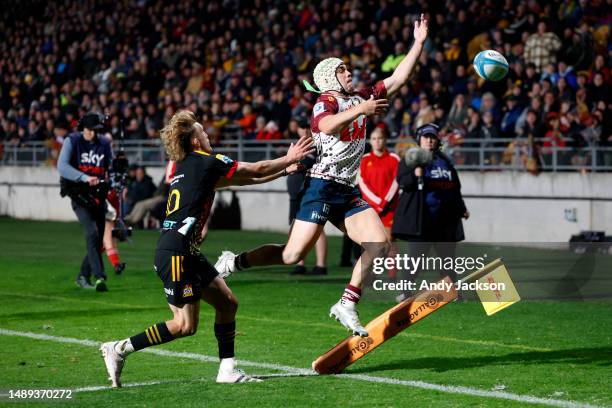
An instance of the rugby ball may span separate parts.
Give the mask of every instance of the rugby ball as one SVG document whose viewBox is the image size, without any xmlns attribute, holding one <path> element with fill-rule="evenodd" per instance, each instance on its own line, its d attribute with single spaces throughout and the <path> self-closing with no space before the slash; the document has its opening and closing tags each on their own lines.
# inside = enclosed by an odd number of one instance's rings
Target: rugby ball
<svg viewBox="0 0 612 408">
<path fill-rule="evenodd" d="M 493 50 L 485 50 L 478 53 L 474 59 L 473 64 L 476 73 L 483 79 L 491 81 L 499 81 L 505 77 L 509 68 L 508 63 L 504 56 L 498 52 Z"/>
</svg>

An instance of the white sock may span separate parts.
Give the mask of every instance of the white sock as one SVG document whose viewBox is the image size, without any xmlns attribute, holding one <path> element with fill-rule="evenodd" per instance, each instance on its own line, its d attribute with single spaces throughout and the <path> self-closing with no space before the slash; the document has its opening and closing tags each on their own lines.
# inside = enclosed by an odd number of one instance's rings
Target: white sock
<svg viewBox="0 0 612 408">
<path fill-rule="evenodd" d="M 225 358 L 220 360 L 220 371 L 233 371 L 236 366 L 236 361 L 234 357 L 230 358 Z"/>
<path fill-rule="evenodd" d="M 115 351 L 125 357 L 135 351 L 133 346 L 129 338 L 126 339 L 121 341 L 120 341 L 116 344 L 115 345 Z"/>
</svg>

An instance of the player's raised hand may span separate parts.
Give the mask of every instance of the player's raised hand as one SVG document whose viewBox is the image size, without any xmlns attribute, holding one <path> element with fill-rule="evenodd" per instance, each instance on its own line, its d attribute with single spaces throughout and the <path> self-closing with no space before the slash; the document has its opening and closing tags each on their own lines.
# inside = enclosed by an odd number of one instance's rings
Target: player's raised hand
<svg viewBox="0 0 612 408">
<path fill-rule="evenodd" d="M 415 42 L 422 43 L 424 42 L 427 36 L 428 32 L 428 20 L 424 16 L 424 14 L 421 14 L 420 19 L 416 20 L 414 26 L 414 30 L 413 34 L 414 36 Z"/>
<path fill-rule="evenodd" d="M 368 100 L 358 105 L 364 115 L 369 116 L 377 114 L 382 114 L 386 112 L 389 106 L 387 99 L 375 99 L 372 94 Z"/>
<path fill-rule="evenodd" d="M 290 162 L 294 163 L 298 162 L 304 158 L 309 154 L 314 153 L 314 141 L 310 135 L 301 138 L 294 144 L 292 143 L 289 148 L 286 155 Z"/>
</svg>

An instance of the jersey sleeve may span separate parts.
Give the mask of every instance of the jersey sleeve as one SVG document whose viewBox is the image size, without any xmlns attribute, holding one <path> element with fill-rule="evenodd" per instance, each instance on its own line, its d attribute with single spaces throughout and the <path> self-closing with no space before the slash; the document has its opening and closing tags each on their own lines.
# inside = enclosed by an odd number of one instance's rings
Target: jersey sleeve
<svg viewBox="0 0 612 408">
<path fill-rule="evenodd" d="M 224 177 L 228 179 L 232 178 L 237 168 L 238 162 L 228 157 L 221 154 L 215 154 L 215 160 L 211 161 L 211 166 L 213 171 L 220 177 Z"/>
<path fill-rule="evenodd" d="M 72 139 L 68 136 L 64 141 L 59 157 L 57 166 L 60 176 L 67 179 L 71 181 L 84 181 L 87 179 L 87 175 L 79 170 L 73 167 L 70 162 L 73 152 Z"/>
<path fill-rule="evenodd" d="M 336 114 L 339 109 L 337 101 L 333 96 L 327 95 L 321 95 L 313 107 L 313 111 L 311 121 L 311 131 L 314 133 L 319 133 L 320 131 L 319 127 L 318 127 L 320 120 L 329 115 Z"/>
<path fill-rule="evenodd" d="M 361 97 L 369 100 L 370 96 L 374 96 L 374 99 L 384 99 L 387 95 L 387 91 L 383 81 L 379 81 L 373 86 L 362 89 L 358 92 Z"/>
<path fill-rule="evenodd" d="M 165 174 L 165 181 L 166 185 L 171 183 L 175 173 L 176 169 L 176 161 L 170 160 L 167 164 Z"/>
</svg>

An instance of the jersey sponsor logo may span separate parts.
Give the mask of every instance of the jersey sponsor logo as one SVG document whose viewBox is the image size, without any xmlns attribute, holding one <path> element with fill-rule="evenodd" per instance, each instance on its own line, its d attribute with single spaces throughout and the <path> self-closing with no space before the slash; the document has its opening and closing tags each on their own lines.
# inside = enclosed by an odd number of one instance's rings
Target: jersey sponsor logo
<svg viewBox="0 0 612 408">
<path fill-rule="evenodd" d="M 431 178 L 439 179 L 444 178 L 445 178 L 452 181 L 452 175 L 450 170 L 443 169 L 443 168 L 438 167 L 436 168 L 431 170 Z"/>
<path fill-rule="evenodd" d="M 326 215 L 328 215 L 330 210 L 330 205 L 326 203 L 324 203 L 322 209 L 323 213 Z"/>
<path fill-rule="evenodd" d="M 318 212 L 313 210 L 311 213 L 310 219 L 312 220 L 327 221 L 327 216 L 325 215 L 323 215 Z"/>
<path fill-rule="evenodd" d="M 163 223 L 163 229 L 172 229 L 177 222 L 175 221 L 165 220 Z"/>
<path fill-rule="evenodd" d="M 322 113 L 326 111 L 325 105 L 323 102 L 319 102 L 315 104 L 313 108 L 313 116 L 315 117 Z"/>
<path fill-rule="evenodd" d="M 229 164 L 233 163 L 233 160 L 230 158 L 221 154 L 217 154 L 215 157 L 223 162 L 227 164 Z"/>
<path fill-rule="evenodd" d="M 106 171 L 107 170 L 103 167 L 99 167 L 94 165 L 84 164 L 80 164 L 78 167 L 80 171 L 81 171 L 89 175 L 97 175 L 104 176 Z"/>
<path fill-rule="evenodd" d="M 193 296 L 193 289 L 191 284 L 188 284 L 183 287 L 183 297 L 189 297 Z"/>
<path fill-rule="evenodd" d="M 93 150 L 89 150 L 91 151 L 83 153 L 81 155 L 81 162 L 83 163 L 92 164 L 96 166 L 100 166 L 101 163 L 105 156 L 104 154 L 96 154 Z"/>
<path fill-rule="evenodd" d="M 164 291 L 167 296 L 173 296 L 174 294 L 174 293 L 173 289 L 165 288 L 164 287 Z"/>
<path fill-rule="evenodd" d="M 178 174 L 180 175 L 176 175 L 172 178 L 171 185 L 177 182 L 182 178 L 184 177 L 184 174 Z"/>
</svg>

